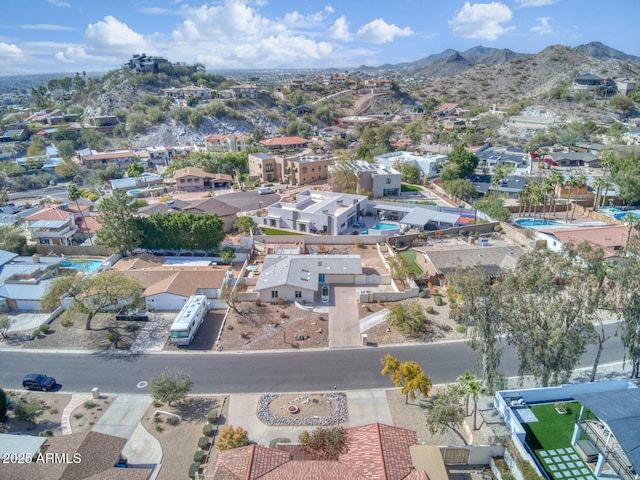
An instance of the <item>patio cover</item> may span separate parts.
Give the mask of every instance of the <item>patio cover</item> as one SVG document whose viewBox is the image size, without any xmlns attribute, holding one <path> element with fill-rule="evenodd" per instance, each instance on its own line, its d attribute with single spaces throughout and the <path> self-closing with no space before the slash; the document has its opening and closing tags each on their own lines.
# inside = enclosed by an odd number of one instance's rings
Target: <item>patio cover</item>
<svg viewBox="0 0 640 480">
<path fill-rule="evenodd" d="M 434 445 L 411 445 L 409 449 L 413 466 L 417 469 L 426 472 L 429 480 L 448 480 L 448 475 L 441 452 L 439 447 Z"/>
<path fill-rule="evenodd" d="M 627 457 L 636 471 L 640 471 L 640 388 L 631 388 L 626 390 L 593 393 L 574 395 L 574 399 L 589 409 L 602 421 L 607 424 L 611 431 L 615 436 Z"/>
</svg>

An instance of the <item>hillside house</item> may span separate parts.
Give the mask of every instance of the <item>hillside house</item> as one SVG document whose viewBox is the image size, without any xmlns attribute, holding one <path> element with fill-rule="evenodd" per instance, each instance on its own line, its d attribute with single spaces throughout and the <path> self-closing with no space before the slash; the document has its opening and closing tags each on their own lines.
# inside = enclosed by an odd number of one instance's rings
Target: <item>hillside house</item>
<svg viewBox="0 0 640 480">
<path fill-rule="evenodd" d="M 241 152 L 247 150 L 251 145 L 251 136 L 247 134 L 211 134 L 206 136 L 205 137 L 205 148 L 207 152 Z"/>
<path fill-rule="evenodd" d="M 74 241 L 74 237 L 79 230 L 79 226 L 83 221 L 83 216 L 84 212 L 89 210 L 89 206 L 80 205 L 80 209 L 74 204 L 64 204 L 51 207 L 45 208 L 26 217 L 24 223 L 24 229 L 29 232 L 30 238 L 40 244 L 47 245 L 72 245 Z"/>
<path fill-rule="evenodd" d="M 253 84 L 240 84 L 229 87 L 229 91 L 231 92 L 232 98 L 239 98 L 237 99 L 248 98 L 253 99 L 258 97 L 259 90 L 257 86 Z"/>
<path fill-rule="evenodd" d="M 229 175 L 218 173 L 209 173 L 198 167 L 185 167 L 175 171 L 173 177 L 177 189 L 184 191 L 198 191 L 212 189 L 229 189 L 233 183 L 233 178 Z"/>
<path fill-rule="evenodd" d="M 288 136 L 286 137 L 278 137 L 267 139 L 260 140 L 258 143 L 262 146 L 270 150 L 293 150 L 306 148 L 309 144 L 310 140 L 303 138 L 295 136 Z"/>
<path fill-rule="evenodd" d="M 169 63 L 168 60 L 162 57 L 154 56 L 148 56 L 144 53 L 140 54 L 134 54 L 132 58 L 127 62 L 128 67 L 134 70 L 139 73 L 158 73 L 159 69 L 159 65 L 165 63 Z"/>
<path fill-rule="evenodd" d="M 87 150 L 78 152 L 78 156 L 84 165 L 88 167 L 101 164 L 102 165 L 113 163 L 121 166 L 125 168 L 130 164 L 135 162 L 136 158 L 135 153 L 131 150 L 127 149 L 125 150 L 121 150 L 98 152 L 95 150 Z"/>
<path fill-rule="evenodd" d="M 393 168 L 382 165 L 371 164 L 361 160 L 353 160 L 338 168 L 334 166 L 329 167 L 330 183 L 335 192 L 342 188 L 348 188 L 348 185 L 340 181 L 345 174 L 345 168 L 351 171 L 355 175 L 357 183 L 356 190 L 359 193 L 370 192 L 374 198 L 389 196 L 399 196 L 401 189 L 401 173 Z"/>
</svg>

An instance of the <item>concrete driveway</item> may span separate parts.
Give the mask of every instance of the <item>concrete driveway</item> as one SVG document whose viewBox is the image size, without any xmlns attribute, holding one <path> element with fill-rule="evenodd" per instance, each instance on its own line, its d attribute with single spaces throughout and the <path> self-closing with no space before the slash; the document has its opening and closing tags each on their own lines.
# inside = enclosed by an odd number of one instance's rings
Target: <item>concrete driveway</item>
<svg viewBox="0 0 640 480">
<path fill-rule="evenodd" d="M 356 288 L 352 285 L 334 285 L 331 289 L 333 300 L 332 304 L 329 308 L 329 348 L 343 348 L 361 346 L 362 342 L 360 334 L 360 324 L 359 319 L 358 304 L 356 300 Z"/>
<path fill-rule="evenodd" d="M 43 324 L 50 314 L 46 313 L 25 312 L 23 313 L 10 313 L 9 318 L 11 323 L 7 333 L 9 333 L 26 331 L 31 332 Z"/>
</svg>

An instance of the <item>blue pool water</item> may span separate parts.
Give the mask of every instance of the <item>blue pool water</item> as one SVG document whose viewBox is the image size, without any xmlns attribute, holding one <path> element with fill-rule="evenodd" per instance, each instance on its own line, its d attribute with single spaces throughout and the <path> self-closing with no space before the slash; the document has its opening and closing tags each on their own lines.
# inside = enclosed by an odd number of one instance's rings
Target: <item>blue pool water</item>
<svg viewBox="0 0 640 480">
<path fill-rule="evenodd" d="M 73 269 L 87 273 L 94 273 L 103 262 L 102 260 L 91 260 L 93 259 L 85 260 L 80 260 L 68 259 L 63 261 L 59 265 L 63 268 L 68 268 Z"/>
<path fill-rule="evenodd" d="M 614 215 L 614 218 L 618 220 L 623 220 L 626 215 L 631 215 L 635 217 L 640 217 L 640 213 L 635 211 L 633 212 L 626 212 L 618 213 Z"/>
<path fill-rule="evenodd" d="M 376 230 L 381 231 L 394 230 L 399 228 L 400 227 L 396 224 L 385 223 L 381 222 L 382 223 L 378 223 L 372 227 L 371 228 L 370 230 Z"/>
<path fill-rule="evenodd" d="M 132 196 L 134 196 L 142 192 L 141 191 L 140 189 L 132 189 L 127 192 L 127 195 Z"/>
<path fill-rule="evenodd" d="M 535 224 L 533 219 L 519 219 L 514 222 L 520 225 L 530 227 L 534 226 L 553 225 L 557 225 L 561 223 L 558 223 L 560 222 L 544 220 L 546 221 L 540 220 L 535 220 Z"/>
</svg>

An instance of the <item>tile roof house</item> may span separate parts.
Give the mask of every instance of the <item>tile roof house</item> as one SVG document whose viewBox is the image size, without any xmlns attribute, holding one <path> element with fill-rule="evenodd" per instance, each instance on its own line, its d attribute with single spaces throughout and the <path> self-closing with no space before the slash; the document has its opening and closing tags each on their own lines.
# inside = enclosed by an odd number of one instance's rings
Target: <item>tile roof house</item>
<svg viewBox="0 0 640 480">
<path fill-rule="evenodd" d="M 140 208 L 137 213 L 141 216 L 146 217 L 156 214 L 170 214 L 180 212 L 195 214 L 207 214 L 216 215 L 224 222 L 224 231 L 227 232 L 231 231 L 234 223 L 237 219 L 237 214 L 240 209 L 212 197 L 208 198 L 191 201 L 186 201 L 177 199 L 164 203 L 151 204 Z"/>
<path fill-rule="evenodd" d="M 78 230 L 77 220 L 81 220 L 81 212 L 88 209 L 88 206 L 81 206 L 79 211 L 75 204 L 67 204 L 45 208 L 26 217 L 24 223 L 25 230 L 29 231 L 30 237 L 41 244 L 56 245 L 71 245 L 74 237 Z"/>
<path fill-rule="evenodd" d="M 224 451 L 219 454 L 213 474 L 213 480 L 241 479 L 246 480 L 298 480 L 306 478 L 317 480 L 428 480 L 426 473 L 415 469 L 412 463 L 409 447 L 418 443 L 417 435 L 414 431 L 378 423 L 372 423 L 347 429 L 348 450 L 335 461 L 321 461 L 309 459 L 290 460 L 289 450 L 271 449 L 255 445 Z"/>
<path fill-rule="evenodd" d="M 251 136 L 247 134 L 211 134 L 206 136 L 205 137 L 205 147 L 207 152 L 235 152 L 247 150 L 251 145 Z"/>
<path fill-rule="evenodd" d="M 585 241 L 596 247 L 602 248 L 604 252 L 605 258 L 611 258 L 619 255 L 621 250 L 625 248 L 629 233 L 629 229 L 624 225 L 598 225 L 596 226 L 568 226 L 555 228 L 549 227 L 542 228 L 537 230 L 538 240 L 546 241 L 547 248 L 559 252 L 568 244 L 579 245 Z"/>
<path fill-rule="evenodd" d="M 264 139 L 258 142 L 261 145 L 269 149 L 282 150 L 292 150 L 296 149 L 305 148 L 310 144 L 310 140 L 303 138 L 295 136 L 290 136 L 286 137 L 279 137 Z"/>
<path fill-rule="evenodd" d="M 195 191 L 207 189 L 216 189 L 231 188 L 234 179 L 229 175 L 218 173 L 209 173 L 198 167 L 185 167 L 175 171 L 173 176 L 177 189 L 184 191 Z"/>
<path fill-rule="evenodd" d="M 220 299 L 221 293 L 231 276 L 231 269 L 227 267 L 218 267 L 208 260 L 194 261 L 188 261 L 184 264 L 174 264 L 163 257 L 146 254 L 140 254 L 121 259 L 113 265 L 113 269 L 122 272 L 125 276 L 137 279 L 145 290 L 142 295 L 148 308 L 153 310 L 166 311 L 180 310 L 192 295 L 204 295 L 210 300 Z"/>
<path fill-rule="evenodd" d="M 121 457 L 121 452 L 128 439 L 91 431 L 47 438 L 38 453 L 33 453 L 33 462 L 22 464 L 3 464 L 2 469 L 2 478 L 18 480 L 44 479 L 55 480 L 148 480 L 153 470 L 149 468 L 115 468 Z M 46 461 L 37 462 L 38 458 L 47 458 L 43 455 L 56 455 L 64 461 Z M 39 452 L 44 457 L 39 457 Z"/>
</svg>

